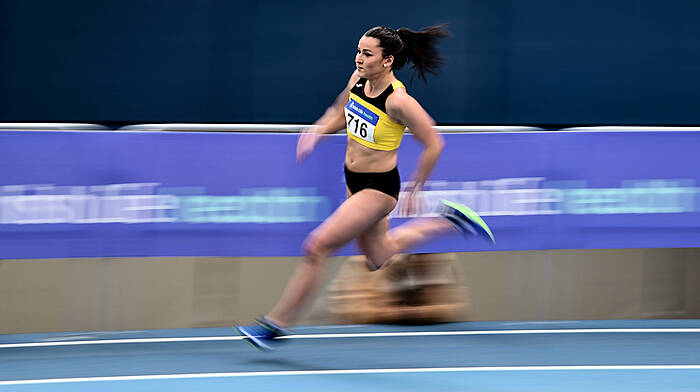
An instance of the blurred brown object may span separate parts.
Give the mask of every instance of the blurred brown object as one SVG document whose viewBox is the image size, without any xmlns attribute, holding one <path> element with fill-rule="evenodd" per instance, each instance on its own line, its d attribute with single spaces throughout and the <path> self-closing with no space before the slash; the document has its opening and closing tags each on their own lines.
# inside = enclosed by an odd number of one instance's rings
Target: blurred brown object
<svg viewBox="0 0 700 392">
<path fill-rule="evenodd" d="M 469 311 L 469 294 L 456 260 L 456 253 L 429 253 L 424 254 L 404 254 L 396 256 L 389 265 L 373 273 L 367 269 L 365 256 L 350 256 L 341 267 L 329 288 L 329 301 L 332 313 L 343 323 L 357 324 L 368 323 L 424 324 L 467 320 Z"/>
</svg>

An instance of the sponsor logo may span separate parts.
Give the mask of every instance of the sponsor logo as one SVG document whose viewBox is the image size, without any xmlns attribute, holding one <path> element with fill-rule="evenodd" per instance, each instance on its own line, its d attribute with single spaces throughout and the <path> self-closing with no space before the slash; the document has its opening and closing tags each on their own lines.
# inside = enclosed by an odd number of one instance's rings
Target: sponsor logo
<svg viewBox="0 0 700 392">
<path fill-rule="evenodd" d="M 354 100 L 351 99 L 346 107 L 351 111 L 360 116 L 365 120 L 374 125 L 378 124 L 379 115 L 366 108 Z"/>
</svg>

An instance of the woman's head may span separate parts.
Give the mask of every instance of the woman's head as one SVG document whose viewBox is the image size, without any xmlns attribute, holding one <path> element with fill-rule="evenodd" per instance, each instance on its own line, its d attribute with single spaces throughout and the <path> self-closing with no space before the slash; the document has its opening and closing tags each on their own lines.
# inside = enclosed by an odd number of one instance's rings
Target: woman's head
<svg viewBox="0 0 700 392">
<path fill-rule="evenodd" d="M 425 80 L 425 72 L 433 73 L 443 62 L 437 47 L 437 40 L 451 35 L 443 25 L 429 27 L 420 31 L 415 31 L 405 28 L 393 29 L 381 26 L 374 27 L 365 32 L 360 41 L 361 45 L 365 39 L 365 44 L 379 48 L 381 57 L 385 60 L 386 67 L 390 70 L 399 70 L 410 61 L 413 65 L 412 67 L 419 78 Z"/>
<path fill-rule="evenodd" d="M 363 35 L 359 41 L 355 61 L 359 76 L 364 78 L 373 79 L 377 76 L 390 71 L 394 58 L 393 56 L 384 56 L 384 52 L 380 46 L 380 41 L 376 38 Z"/>
</svg>

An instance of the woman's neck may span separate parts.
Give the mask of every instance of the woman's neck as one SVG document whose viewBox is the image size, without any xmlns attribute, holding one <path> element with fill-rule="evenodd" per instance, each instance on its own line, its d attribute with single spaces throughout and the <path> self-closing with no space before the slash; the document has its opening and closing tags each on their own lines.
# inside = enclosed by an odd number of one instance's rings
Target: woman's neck
<svg viewBox="0 0 700 392">
<path fill-rule="evenodd" d="M 367 87 L 365 93 L 370 96 L 376 96 L 382 92 L 396 79 L 392 71 L 388 73 L 384 73 L 376 78 L 371 79 L 367 79 Z"/>
</svg>

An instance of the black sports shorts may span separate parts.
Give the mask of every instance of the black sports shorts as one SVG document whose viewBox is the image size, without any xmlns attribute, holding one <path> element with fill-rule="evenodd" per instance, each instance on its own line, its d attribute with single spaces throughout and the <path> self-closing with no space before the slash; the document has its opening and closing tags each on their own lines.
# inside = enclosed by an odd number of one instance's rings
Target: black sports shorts
<svg viewBox="0 0 700 392">
<path fill-rule="evenodd" d="M 364 189 L 374 189 L 393 197 L 398 200 L 401 185 L 399 173 L 396 167 L 387 172 L 373 173 L 360 173 L 351 171 L 346 167 L 344 167 L 346 183 L 352 195 Z"/>
</svg>

